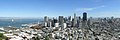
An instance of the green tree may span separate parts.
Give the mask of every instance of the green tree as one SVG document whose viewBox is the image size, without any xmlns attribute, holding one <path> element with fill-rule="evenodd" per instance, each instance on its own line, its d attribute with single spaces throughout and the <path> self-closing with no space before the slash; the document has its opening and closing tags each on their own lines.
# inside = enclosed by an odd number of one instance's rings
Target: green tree
<svg viewBox="0 0 120 40">
<path fill-rule="evenodd" d="M 7 37 L 4 36 L 3 33 L 0 33 L 0 40 L 2 39 L 6 39 Z"/>
<path fill-rule="evenodd" d="M 2 40 L 2 38 L 0 38 L 0 40 Z"/>
<path fill-rule="evenodd" d="M 34 39 L 36 40 L 40 40 L 39 36 L 38 36 Z"/>
<path fill-rule="evenodd" d="M 49 37 L 47 36 L 46 35 L 45 40 L 49 40 Z"/>
</svg>

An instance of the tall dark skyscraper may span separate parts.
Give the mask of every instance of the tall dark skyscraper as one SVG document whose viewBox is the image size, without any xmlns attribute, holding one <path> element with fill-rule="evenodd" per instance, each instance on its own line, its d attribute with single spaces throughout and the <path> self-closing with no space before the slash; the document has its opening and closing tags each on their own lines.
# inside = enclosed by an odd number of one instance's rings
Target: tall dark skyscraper
<svg viewBox="0 0 120 40">
<path fill-rule="evenodd" d="M 87 13 L 85 11 L 83 14 L 83 21 L 87 21 Z"/>
<path fill-rule="evenodd" d="M 69 21 L 72 21 L 72 17 L 70 15 L 68 18 Z"/>
<path fill-rule="evenodd" d="M 55 27 L 55 23 L 58 23 L 58 20 L 54 18 L 53 18 L 52 22 L 52 26 Z"/>
<path fill-rule="evenodd" d="M 64 19 L 64 23 L 66 23 L 68 20 L 66 16 Z"/>
<path fill-rule="evenodd" d="M 87 13 L 85 11 L 83 14 L 83 18 L 82 21 L 83 19 L 82 24 L 82 28 L 88 28 L 87 23 Z"/>
<path fill-rule="evenodd" d="M 63 16 L 59 16 L 59 25 L 63 26 L 64 20 Z"/>
</svg>

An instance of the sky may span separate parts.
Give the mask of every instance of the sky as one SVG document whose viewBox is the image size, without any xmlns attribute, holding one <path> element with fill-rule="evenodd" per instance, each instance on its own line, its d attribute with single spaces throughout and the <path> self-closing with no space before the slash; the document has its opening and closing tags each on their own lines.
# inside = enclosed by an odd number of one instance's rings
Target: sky
<svg viewBox="0 0 120 40">
<path fill-rule="evenodd" d="M 109 17 L 113 16 L 116 17 L 120 17 L 119 14 L 120 16 L 120 0 L 0 0 L 0 17 L 42 17 L 47 16 L 51 17 L 66 16 L 73 16 L 75 12 L 77 15 L 78 16 L 82 16 L 83 11 L 84 12 L 87 12 L 88 13 L 88 17 Z"/>
</svg>

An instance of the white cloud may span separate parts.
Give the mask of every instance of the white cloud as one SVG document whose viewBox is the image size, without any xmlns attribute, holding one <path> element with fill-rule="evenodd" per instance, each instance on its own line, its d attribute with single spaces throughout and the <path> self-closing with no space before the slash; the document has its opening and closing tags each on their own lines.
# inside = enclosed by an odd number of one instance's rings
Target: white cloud
<svg viewBox="0 0 120 40">
<path fill-rule="evenodd" d="M 103 5 L 101 6 L 90 8 L 79 8 L 75 9 L 76 12 L 83 11 L 91 11 L 101 8 L 106 6 Z"/>
</svg>

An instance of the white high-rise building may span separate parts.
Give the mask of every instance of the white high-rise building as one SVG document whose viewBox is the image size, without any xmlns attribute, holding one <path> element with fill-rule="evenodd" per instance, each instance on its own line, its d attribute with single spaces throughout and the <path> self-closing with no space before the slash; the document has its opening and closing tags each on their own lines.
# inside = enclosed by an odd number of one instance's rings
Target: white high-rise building
<svg viewBox="0 0 120 40">
<path fill-rule="evenodd" d="M 47 22 L 44 22 L 44 26 L 47 27 Z"/>
<path fill-rule="evenodd" d="M 64 26 L 65 29 L 67 26 L 67 24 L 66 23 L 63 24 Z"/>
<path fill-rule="evenodd" d="M 55 27 L 59 27 L 59 23 L 55 23 Z"/>
</svg>

